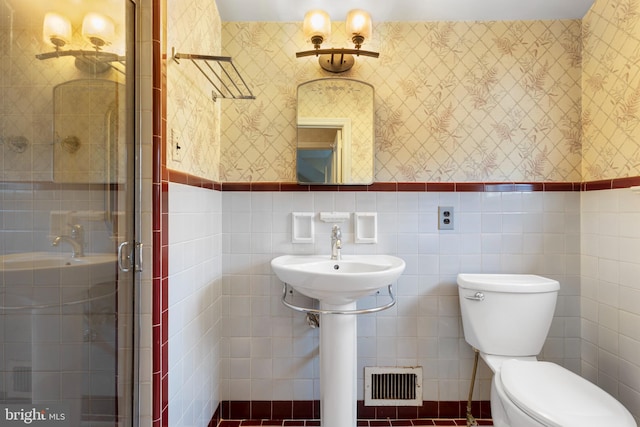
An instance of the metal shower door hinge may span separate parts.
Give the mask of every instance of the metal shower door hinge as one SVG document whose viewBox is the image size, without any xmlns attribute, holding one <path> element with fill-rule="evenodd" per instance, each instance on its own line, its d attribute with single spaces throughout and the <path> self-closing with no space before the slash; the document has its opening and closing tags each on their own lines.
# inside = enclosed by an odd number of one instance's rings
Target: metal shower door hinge
<svg viewBox="0 0 640 427">
<path fill-rule="evenodd" d="M 135 242 L 135 248 L 136 252 L 135 261 L 135 272 L 142 272 L 143 270 L 143 243 L 139 242 Z"/>
</svg>

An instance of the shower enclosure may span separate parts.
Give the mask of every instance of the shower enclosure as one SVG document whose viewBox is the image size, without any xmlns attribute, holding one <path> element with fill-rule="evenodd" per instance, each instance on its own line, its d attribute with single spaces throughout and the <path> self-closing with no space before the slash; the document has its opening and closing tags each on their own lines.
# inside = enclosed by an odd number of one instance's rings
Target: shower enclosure
<svg viewBox="0 0 640 427">
<path fill-rule="evenodd" d="M 34 425 L 81 427 L 136 426 L 136 281 L 141 265 L 137 241 L 137 158 L 135 53 L 136 3 L 132 0 L 102 0 L 79 2 L 72 0 L 0 0 L 0 426 L 20 421 Z"/>
</svg>

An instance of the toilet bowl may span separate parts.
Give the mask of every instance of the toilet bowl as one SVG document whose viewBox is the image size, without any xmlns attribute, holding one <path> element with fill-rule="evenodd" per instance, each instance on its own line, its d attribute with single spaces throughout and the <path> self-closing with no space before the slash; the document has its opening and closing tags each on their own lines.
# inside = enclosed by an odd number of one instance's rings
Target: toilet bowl
<svg viewBox="0 0 640 427">
<path fill-rule="evenodd" d="M 553 317 L 559 286 L 557 281 L 539 276 L 510 274 L 458 274 L 459 295 L 465 340 L 476 349 L 493 373 L 490 398 L 494 427 L 638 427 L 627 409 L 610 395 L 582 377 L 556 364 L 537 360 L 537 356 L 542 348 Z"/>
</svg>

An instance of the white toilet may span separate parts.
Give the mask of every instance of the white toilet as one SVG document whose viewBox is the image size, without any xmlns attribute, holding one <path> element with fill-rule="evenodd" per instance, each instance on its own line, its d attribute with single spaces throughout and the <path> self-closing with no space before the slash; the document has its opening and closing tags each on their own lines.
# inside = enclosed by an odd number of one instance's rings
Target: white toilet
<svg viewBox="0 0 640 427">
<path fill-rule="evenodd" d="M 469 344 L 479 351 L 480 355 L 494 373 L 491 390 L 491 410 L 495 427 L 637 427 L 635 420 L 626 408 L 610 395 L 587 380 L 554 363 L 538 361 L 536 357 L 541 350 L 553 318 L 559 286 L 557 281 L 534 275 L 504 274 L 458 274 L 459 295 L 465 339 Z"/>
</svg>

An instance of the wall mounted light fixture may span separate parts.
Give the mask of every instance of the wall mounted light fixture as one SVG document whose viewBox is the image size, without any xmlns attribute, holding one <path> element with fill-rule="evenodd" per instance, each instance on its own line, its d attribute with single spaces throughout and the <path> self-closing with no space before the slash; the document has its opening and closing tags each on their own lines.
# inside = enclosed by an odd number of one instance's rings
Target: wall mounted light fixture
<svg viewBox="0 0 640 427">
<path fill-rule="evenodd" d="M 360 49 L 364 42 L 372 37 L 372 22 L 369 13 L 363 10 L 357 9 L 348 12 L 346 20 L 346 31 L 354 45 L 354 49 L 338 48 L 321 49 L 323 43 L 331 34 L 331 24 L 329 15 L 321 10 L 313 10 L 306 13 L 303 22 L 303 28 L 304 36 L 313 44 L 314 49 L 295 53 L 296 57 L 317 56 L 321 67 L 329 72 L 340 73 L 351 69 L 355 62 L 354 56 L 379 57 L 379 53 Z"/>
<path fill-rule="evenodd" d="M 111 44 L 115 38 L 115 24 L 109 17 L 96 13 L 89 13 L 84 17 L 82 25 L 82 35 L 92 46 L 93 50 L 72 49 L 66 50 L 61 49 L 72 42 L 72 29 L 71 22 L 64 16 L 53 12 L 45 13 L 43 24 L 43 42 L 54 47 L 55 51 L 35 55 L 40 60 L 70 56 L 75 57 L 75 64 L 80 70 L 96 73 L 103 73 L 112 68 L 122 73 L 121 69 L 114 66 L 114 62 L 124 65 L 124 58 L 115 53 L 102 51 L 103 47 Z"/>
</svg>

